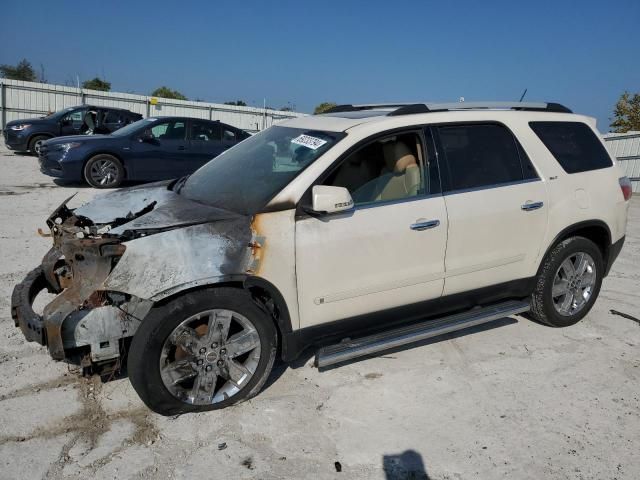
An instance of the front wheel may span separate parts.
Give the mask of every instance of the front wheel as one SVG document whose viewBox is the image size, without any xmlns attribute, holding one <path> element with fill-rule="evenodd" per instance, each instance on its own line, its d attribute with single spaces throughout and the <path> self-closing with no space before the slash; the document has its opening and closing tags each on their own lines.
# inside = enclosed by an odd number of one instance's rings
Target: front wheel
<svg viewBox="0 0 640 480">
<path fill-rule="evenodd" d="M 87 183 L 95 188 L 114 188 L 119 186 L 123 181 L 125 173 L 121 162 L 114 156 L 106 154 L 99 154 L 89 159 L 84 168 L 84 176 Z"/>
<path fill-rule="evenodd" d="M 249 293 L 243 290 L 224 287 L 190 292 L 152 310 L 136 333 L 132 342 L 128 363 L 129 378 L 134 388 L 146 405 L 155 412 L 164 415 L 219 409 L 249 398 L 257 394 L 269 376 L 274 362 L 277 348 L 277 331 L 271 318 L 253 300 Z"/>
<path fill-rule="evenodd" d="M 39 156 L 41 144 L 50 138 L 42 135 L 36 135 L 29 141 L 28 148 L 29 151 L 32 155 Z"/>
<path fill-rule="evenodd" d="M 545 259 L 537 279 L 536 286 L 532 298 L 530 313 L 536 321 L 555 327 L 563 327 L 573 325 L 582 319 L 590 311 L 600 291 L 604 270 L 604 264 L 601 251 L 593 242 L 583 237 L 571 237 L 561 242 L 552 249 Z"/>
</svg>

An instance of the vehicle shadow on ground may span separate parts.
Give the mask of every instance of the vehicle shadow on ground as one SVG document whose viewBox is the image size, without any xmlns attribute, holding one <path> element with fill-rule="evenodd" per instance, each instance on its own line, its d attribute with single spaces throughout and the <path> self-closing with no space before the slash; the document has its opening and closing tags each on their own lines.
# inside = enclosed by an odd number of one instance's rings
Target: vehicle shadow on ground
<svg viewBox="0 0 640 480">
<path fill-rule="evenodd" d="M 140 185 L 147 182 L 142 182 L 126 181 L 121 184 L 118 188 L 100 189 L 96 189 L 90 185 L 85 182 L 68 180 L 57 178 L 52 179 L 54 184 L 60 187 L 67 188 L 90 189 L 106 193 L 117 190 L 119 188 L 123 188 L 135 186 Z"/>
<path fill-rule="evenodd" d="M 433 344 L 506 326 L 518 323 L 518 320 L 507 317 L 473 327 L 417 342 L 398 347 L 374 354 L 356 358 L 348 361 L 319 369 L 324 372 L 377 357 L 389 359 L 395 359 L 390 355 L 407 350 Z M 301 355 L 295 360 L 288 363 L 277 358 L 270 375 L 261 390 L 263 392 L 270 388 L 290 368 L 294 370 L 305 366 L 312 357 L 316 354 L 317 347 L 309 347 L 303 351 Z M 101 376 L 102 383 L 128 378 L 127 367 L 127 362 L 125 356 L 120 367 L 117 371 Z M 427 477 L 414 477 L 417 478 L 429 478 Z"/>
<path fill-rule="evenodd" d="M 506 317 L 483 324 L 421 341 L 390 349 L 374 354 L 360 357 L 341 363 L 319 369 L 323 372 L 331 370 L 376 357 L 394 359 L 391 355 L 406 350 L 433 344 L 506 326 L 519 323 L 517 319 Z M 309 347 L 303 351 L 301 355 L 295 360 L 288 363 L 281 361 L 277 361 L 270 376 L 263 387 L 262 391 L 267 390 L 272 385 L 285 373 L 288 368 L 297 369 L 305 366 L 316 353 L 317 347 Z"/>
<path fill-rule="evenodd" d="M 431 478 L 428 474 L 421 455 L 414 450 L 407 450 L 399 454 L 395 454 L 383 455 L 383 468 L 386 480 L 430 480 Z"/>
</svg>

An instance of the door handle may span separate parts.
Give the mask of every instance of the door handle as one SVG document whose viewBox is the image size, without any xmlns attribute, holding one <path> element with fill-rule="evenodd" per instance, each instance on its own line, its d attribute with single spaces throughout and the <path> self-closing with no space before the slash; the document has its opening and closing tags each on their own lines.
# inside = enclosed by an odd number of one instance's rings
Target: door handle
<svg viewBox="0 0 640 480">
<path fill-rule="evenodd" d="M 440 221 L 438 220 L 428 220 L 430 221 L 425 221 L 417 222 L 411 225 L 410 227 L 412 230 L 421 231 L 429 229 L 434 228 L 440 225 Z"/>
<path fill-rule="evenodd" d="M 185 150 L 186 147 L 182 145 L 180 146 L 178 146 L 178 150 Z"/>
<path fill-rule="evenodd" d="M 524 211 L 531 211 L 536 210 L 541 208 L 545 204 L 541 201 L 537 201 L 539 202 L 528 202 L 522 205 L 521 208 Z"/>
</svg>

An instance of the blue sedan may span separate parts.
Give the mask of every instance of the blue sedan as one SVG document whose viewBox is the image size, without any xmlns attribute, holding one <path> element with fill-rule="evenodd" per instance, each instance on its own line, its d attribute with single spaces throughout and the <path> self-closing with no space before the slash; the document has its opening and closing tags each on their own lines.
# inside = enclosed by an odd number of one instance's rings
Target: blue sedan
<svg viewBox="0 0 640 480">
<path fill-rule="evenodd" d="M 247 132 L 217 121 L 179 117 L 161 117 L 140 120 L 108 135 L 70 136 L 51 139 L 41 145 L 39 157 L 41 171 L 50 176 L 71 181 L 85 181 L 95 188 L 111 188 L 119 186 L 124 180 L 139 181 L 153 181 L 177 178 L 191 173 L 225 150 L 249 136 Z"/>
</svg>

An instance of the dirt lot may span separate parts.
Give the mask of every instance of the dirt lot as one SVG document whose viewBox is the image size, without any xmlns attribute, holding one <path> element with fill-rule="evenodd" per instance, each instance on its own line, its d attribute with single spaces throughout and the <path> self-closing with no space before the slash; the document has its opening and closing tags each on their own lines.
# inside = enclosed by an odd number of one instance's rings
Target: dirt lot
<svg viewBox="0 0 640 480">
<path fill-rule="evenodd" d="M 44 347 L 25 342 L 9 316 L 12 286 L 37 265 L 51 242 L 35 235 L 52 209 L 76 191 L 76 205 L 92 197 L 96 191 L 78 186 L 58 186 L 38 171 L 36 158 L 0 151 L 0 323 L 0 479 L 9 478 L 281 478 L 390 478 L 475 479 L 481 478 L 640 479 L 640 323 L 608 313 L 612 308 L 640 318 L 640 197 L 632 200 L 627 242 L 590 315 L 577 326 L 560 330 L 543 327 L 520 317 L 499 321 L 473 332 L 320 373 L 307 361 L 293 367 L 280 366 L 264 391 L 252 401 L 222 411 L 165 418 L 149 413 L 137 398 L 126 378 L 103 384 L 94 379 L 83 379 L 65 364 L 51 361 Z"/>
</svg>

